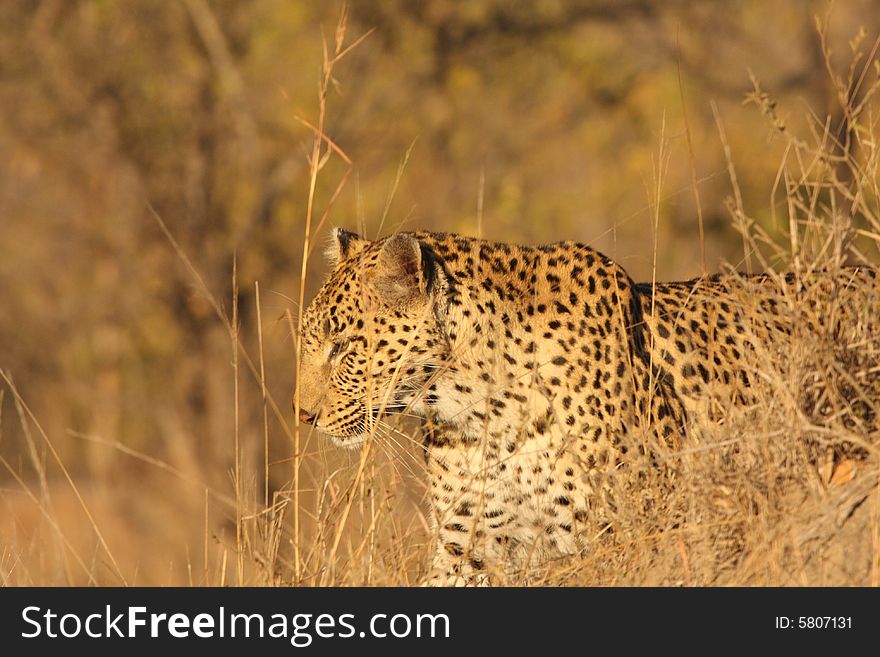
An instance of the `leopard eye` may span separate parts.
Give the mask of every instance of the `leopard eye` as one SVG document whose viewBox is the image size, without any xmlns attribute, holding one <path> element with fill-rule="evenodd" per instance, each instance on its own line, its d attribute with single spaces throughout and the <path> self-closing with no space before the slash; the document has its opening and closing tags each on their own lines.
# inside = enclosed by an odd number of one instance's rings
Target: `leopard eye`
<svg viewBox="0 0 880 657">
<path fill-rule="evenodd" d="M 345 352 L 352 342 L 351 338 L 345 338 L 345 339 L 334 341 L 331 346 L 329 357 L 332 360 L 338 357 Z"/>
</svg>

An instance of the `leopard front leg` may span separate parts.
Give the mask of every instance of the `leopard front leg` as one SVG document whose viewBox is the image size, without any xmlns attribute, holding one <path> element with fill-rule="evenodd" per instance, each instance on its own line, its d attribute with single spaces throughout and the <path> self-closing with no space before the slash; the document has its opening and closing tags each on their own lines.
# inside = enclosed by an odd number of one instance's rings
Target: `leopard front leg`
<svg viewBox="0 0 880 657">
<path fill-rule="evenodd" d="M 479 566 L 475 568 L 468 560 L 449 555 L 446 550 L 447 545 L 440 544 L 435 553 L 430 573 L 424 584 L 425 586 L 440 587 L 458 587 L 491 586 L 491 577 L 481 570 Z"/>
<path fill-rule="evenodd" d="M 508 522 L 501 508 L 497 467 L 488 466 L 484 450 L 476 446 L 464 446 L 459 443 L 454 446 L 436 447 L 430 450 L 428 461 L 433 523 L 436 548 L 427 584 L 433 586 L 487 586 L 493 584 L 493 576 L 504 570 L 507 540 L 504 529 Z"/>
</svg>

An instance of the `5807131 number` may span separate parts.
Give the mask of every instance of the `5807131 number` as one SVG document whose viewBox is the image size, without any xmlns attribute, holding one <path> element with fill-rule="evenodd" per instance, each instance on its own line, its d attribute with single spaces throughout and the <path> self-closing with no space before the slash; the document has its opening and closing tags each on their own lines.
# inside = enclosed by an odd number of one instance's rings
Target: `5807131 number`
<svg viewBox="0 0 880 657">
<path fill-rule="evenodd" d="M 800 616 L 798 619 L 798 627 L 802 629 L 851 629 L 852 625 L 852 617 L 818 616 Z"/>
<path fill-rule="evenodd" d="M 795 617 L 777 616 L 775 620 L 775 629 L 852 629 L 852 617 L 840 616 L 801 616 Z"/>
</svg>

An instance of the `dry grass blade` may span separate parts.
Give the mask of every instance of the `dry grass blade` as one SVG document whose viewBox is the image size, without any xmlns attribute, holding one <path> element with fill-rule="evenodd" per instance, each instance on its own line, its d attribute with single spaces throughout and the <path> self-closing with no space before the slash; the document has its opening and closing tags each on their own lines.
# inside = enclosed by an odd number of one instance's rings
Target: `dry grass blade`
<svg viewBox="0 0 880 657">
<path fill-rule="evenodd" d="M 17 402 L 25 412 L 29 420 L 34 424 L 74 494 L 80 506 L 85 514 L 109 561 L 116 576 L 123 585 L 127 585 L 127 581 L 93 516 L 74 481 L 53 444 L 37 419 L 33 414 L 27 404 L 21 397 L 12 380 L 4 370 L 0 370 L 0 375 L 6 383 Z"/>
</svg>

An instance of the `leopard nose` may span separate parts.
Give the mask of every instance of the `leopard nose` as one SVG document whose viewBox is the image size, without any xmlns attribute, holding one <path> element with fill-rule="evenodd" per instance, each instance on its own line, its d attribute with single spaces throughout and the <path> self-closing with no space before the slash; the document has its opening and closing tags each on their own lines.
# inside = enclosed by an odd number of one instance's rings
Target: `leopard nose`
<svg viewBox="0 0 880 657">
<path fill-rule="evenodd" d="M 316 414 L 310 413 L 304 409 L 300 409 L 299 414 L 299 421 L 307 425 L 314 425 L 316 418 Z"/>
</svg>

